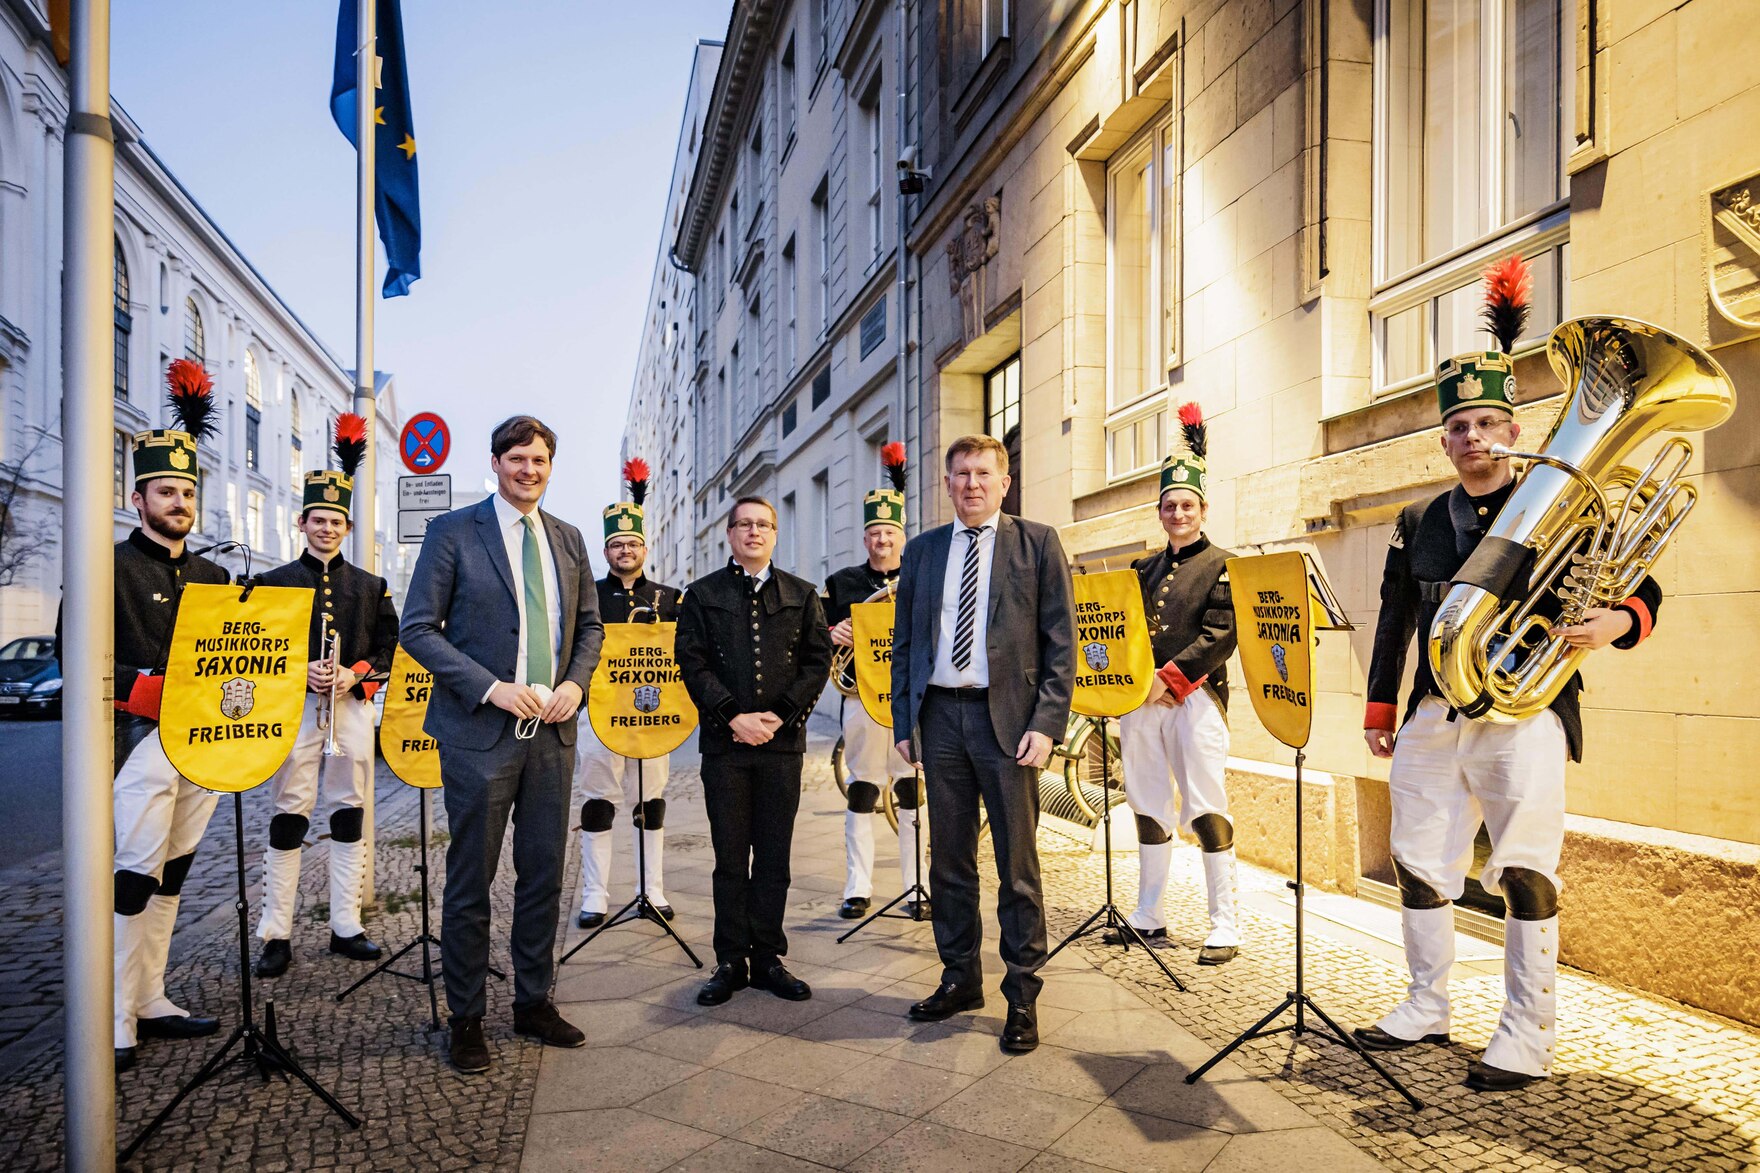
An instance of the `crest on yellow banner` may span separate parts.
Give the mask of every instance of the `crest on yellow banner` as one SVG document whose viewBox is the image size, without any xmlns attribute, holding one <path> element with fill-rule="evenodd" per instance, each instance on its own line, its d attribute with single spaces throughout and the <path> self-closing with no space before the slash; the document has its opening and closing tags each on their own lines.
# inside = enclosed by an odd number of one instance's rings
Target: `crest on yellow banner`
<svg viewBox="0 0 1760 1173">
<path fill-rule="evenodd" d="M 1133 570 L 1123 570 L 1073 576 L 1074 617 L 1076 629 L 1076 671 L 1071 707 L 1075 712 L 1092 717 L 1119 717 L 1140 707 L 1148 697 L 1155 669 L 1138 576 Z"/>
<path fill-rule="evenodd" d="M 1314 609 L 1306 562 L 1300 551 L 1228 559 L 1227 565 L 1235 611 L 1237 639 L 1244 674 L 1255 712 L 1272 736 L 1291 748 L 1302 749 L 1309 741 L 1314 700 L 1312 653 L 1317 641 L 1312 623 Z"/>
<path fill-rule="evenodd" d="M 180 774 L 206 789 L 229 793 L 248 790 L 269 779 L 292 752 L 304 712 L 309 628 L 314 591 L 304 588 L 258 586 L 243 599 L 238 585 L 191 584 L 183 590 L 170 648 L 161 709 L 160 734 L 165 753 Z"/>
<path fill-rule="evenodd" d="M 426 711 L 433 686 L 432 675 L 400 643 L 395 650 L 386 692 L 380 731 L 380 747 L 387 765 L 400 780 L 414 787 L 426 789 L 440 788 L 442 782 L 437 743 L 423 728 Z"/>
<path fill-rule="evenodd" d="M 892 598 L 880 601 L 852 604 L 851 612 L 853 660 L 860 701 L 869 717 L 884 728 L 892 728 L 892 650 L 896 605 Z"/>
<path fill-rule="evenodd" d="M 698 725 L 698 713 L 685 688 L 674 657 L 675 623 L 607 623 L 600 660 L 590 683 L 587 706 L 592 729 L 604 746 L 623 757 L 643 759 L 662 757 L 681 745 Z"/>
</svg>

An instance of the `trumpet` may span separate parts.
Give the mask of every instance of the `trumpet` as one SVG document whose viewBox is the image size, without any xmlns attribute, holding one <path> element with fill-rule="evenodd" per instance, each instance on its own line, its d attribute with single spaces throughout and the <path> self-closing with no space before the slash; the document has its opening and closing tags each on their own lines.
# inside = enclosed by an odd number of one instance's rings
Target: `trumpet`
<svg viewBox="0 0 1760 1173">
<path fill-rule="evenodd" d="M 847 698 L 859 695 L 854 666 L 854 647 L 836 646 L 833 651 L 830 667 L 830 680 L 838 692 Z M 863 601 L 867 603 L 878 602 L 893 598 L 896 594 L 896 579 L 876 591 Z"/>
<path fill-rule="evenodd" d="M 336 735 L 335 709 L 340 666 L 339 635 L 331 626 L 331 616 L 324 613 L 320 641 L 321 659 L 330 665 L 330 688 L 321 695 L 317 715 L 317 727 L 326 733 L 322 754 L 326 756 L 336 756 L 341 752 L 337 746 Z"/>
</svg>

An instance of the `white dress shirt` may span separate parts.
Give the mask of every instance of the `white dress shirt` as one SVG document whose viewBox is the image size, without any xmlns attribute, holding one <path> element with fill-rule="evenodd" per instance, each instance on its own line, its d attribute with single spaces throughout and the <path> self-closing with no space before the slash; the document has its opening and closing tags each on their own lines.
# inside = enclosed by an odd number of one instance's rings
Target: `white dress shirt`
<svg viewBox="0 0 1760 1173">
<path fill-rule="evenodd" d="M 1000 510 L 973 528 L 956 522 L 952 531 L 945 572 L 938 639 L 933 667 L 928 684 L 946 688 L 988 687 L 987 632 L 991 574 Z M 968 547 L 973 533 L 978 533 L 977 590 L 970 664 L 962 670 L 953 666 L 952 655 L 957 629 L 961 581 Z"/>
<path fill-rule="evenodd" d="M 492 499 L 512 574 L 513 591 L 519 615 L 518 649 L 513 683 L 526 682 L 528 617 L 526 611 L 523 569 L 524 563 L 524 515 L 497 492 Z M 560 650 L 560 590 L 554 558 L 540 511 L 534 508 L 530 515 L 535 527 L 535 534 L 543 570 L 549 632 L 552 651 L 552 680 L 542 683 L 553 684 L 561 666 L 558 661 Z"/>
</svg>

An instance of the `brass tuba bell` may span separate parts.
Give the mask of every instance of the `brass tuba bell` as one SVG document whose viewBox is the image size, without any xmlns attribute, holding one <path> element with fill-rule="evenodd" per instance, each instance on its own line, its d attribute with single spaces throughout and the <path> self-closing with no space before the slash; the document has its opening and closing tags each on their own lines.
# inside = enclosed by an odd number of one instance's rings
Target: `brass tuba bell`
<svg viewBox="0 0 1760 1173">
<path fill-rule="evenodd" d="M 1589 608 L 1614 607 L 1632 595 L 1695 504 L 1696 489 L 1682 480 L 1693 446 L 1677 434 L 1664 442 L 1641 472 L 1622 463 L 1639 445 L 1660 434 L 1711 430 L 1726 421 L 1735 409 L 1735 387 L 1720 365 L 1701 348 L 1652 324 L 1625 318 L 1585 317 L 1564 322 L 1551 333 L 1547 353 L 1555 373 L 1572 391 L 1540 451 L 1526 453 L 1495 444 L 1491 456 L 1530 462 L 1489 531 L 1447 588 L 1427 639 L 1429 663 L 1442 699 L 1466 715 L 1509 724 L 1548 709 L 1587 655 L 1552 632 L 1577 623 Z"/>
<path fill-rule="evenodd" d="M 838 646 L 833 649 L 830 667 L 830 680 L 838 692 L 846 697 L 857 697 L 859 692 L 854 667 L 854 648 Z M 885 586 L 875 591 L 862 602 L 869 603 L 878 602 L 893 598 L 896 593 L 896 578 Z"/>
</svg>

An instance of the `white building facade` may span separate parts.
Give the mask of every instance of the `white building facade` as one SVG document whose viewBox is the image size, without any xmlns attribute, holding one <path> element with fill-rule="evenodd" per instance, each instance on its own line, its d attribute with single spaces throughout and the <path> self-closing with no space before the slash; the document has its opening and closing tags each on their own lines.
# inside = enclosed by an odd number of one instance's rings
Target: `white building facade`
<svg viewBox="0 0 1760 1173">
<path fill-rule="evenodd" d="M 189 357 L 202 363 L 214 379 L 219 433 L 201 448 L 198 545 L 233 539 L 249 544 L 259 571 L 295 556 L 300 548 L 296 525 L 303 472 L 333 463 L 328 440 L 335 416 L 352 408 L 352 378 L 149 148 L 139 126 L 115 106 L 116 164 L 113 487 L 117 538 L 125 536 L 138 521 L 131 507 L 131 433 L 167 424 L 163 372 L 172 358 Z M 30 3 L 0 3 L 0 471 L 17 480 L 0 565 L 22 553 L 30 554 L 0 590 L 0 639 L 53 631 L 61 590 L 61 321 L 63 129 L 68 110 L 66 73 L 55 62 L 42 14 Z M 386 525 L 395 525 L 395 440 L 401 422 L 393 379 L 380 373 L 377 429 L 378 519 L 383 572 L 400 582 L 397 546 L 385 546 Z M 243 560 L 229 555 L 221 560 L 238 571 Z"/>
</svg>

